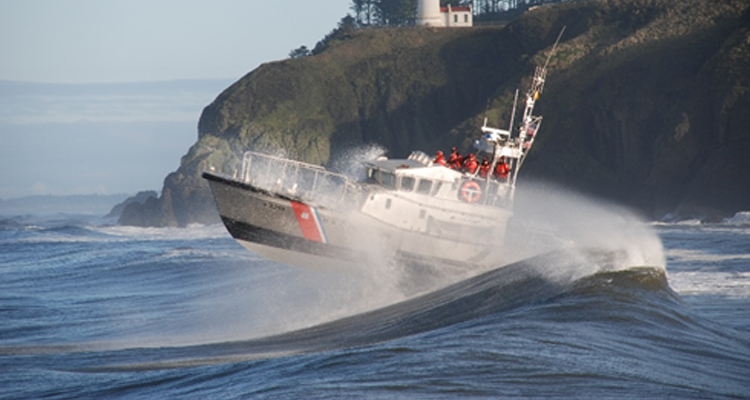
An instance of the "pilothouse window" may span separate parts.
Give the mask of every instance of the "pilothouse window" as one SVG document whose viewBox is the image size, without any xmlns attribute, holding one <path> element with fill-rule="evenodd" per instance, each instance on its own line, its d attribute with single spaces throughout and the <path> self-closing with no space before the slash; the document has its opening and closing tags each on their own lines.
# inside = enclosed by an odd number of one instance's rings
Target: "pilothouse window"
<svg viewBox="0 0 750 400">
<path fill-rule="evenodd" d="M 432 185 L 432 181 L 428 180 L 420 180 L 417 188 L 417 192 L 421 194 L 429 195 L 431 191 Z"/>
<path fill-rule="evenodd" d="M 401 180 L 400 189 L 403 191 L 413 191 L 415 184 L 415 180 L 413 177 L 403 176 L 402 175 Z"/>
<path fill-rule="evenodd" d="M 382 172 L 382 181 L 381 183 L 386 186 L 392 187 L 396 188 L 396 178 L 394 174 L 390 173 Z"/>
<path fill-rule="evenodd" d="M 382 184 L 383 182 L 383 172 L 380 170 L 376 170 L 375 174 L 375 178 L 378 183 Z"/>
<path fill-rule="evenodd" d="M 396 187 L 396 178 L 394 174 L 390 173 L 377 169 L 374 173 L 374 177 L 377 182 L 385 186 Z"/>
<path fill-rule="evenodd" d="M 438 181 L 439 182 L 435 182 L 435 184 L 433 187 L 433 189 L 431 195 L 433 196 L 437 195 L 437 194 L 442 186 L 442 182 Z"/>
</svg>

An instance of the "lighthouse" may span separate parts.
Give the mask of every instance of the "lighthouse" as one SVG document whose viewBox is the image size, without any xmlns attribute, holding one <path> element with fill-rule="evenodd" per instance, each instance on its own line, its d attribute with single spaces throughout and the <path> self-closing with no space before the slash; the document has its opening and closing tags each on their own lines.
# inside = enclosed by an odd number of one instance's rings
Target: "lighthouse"
<svg viewBox="0 0 750 400">
<path fill-rule="evenodd" d="M 440 0 L 418 0 L 417 9 L 417 18 L 416 23 L 418 26 L 435 27 L 469 27 L 473 26 L 472 6 L 453 6 L 449 4 L 445 7 L 440 7 Z"/>
<path fill-rule="evenodd" d="M 441 14 L 440 4 L 440 0 L 418 0 L 417 11 L 417 25 L 424 26 L 442 27 L 446 25 Z"/>
</svg>

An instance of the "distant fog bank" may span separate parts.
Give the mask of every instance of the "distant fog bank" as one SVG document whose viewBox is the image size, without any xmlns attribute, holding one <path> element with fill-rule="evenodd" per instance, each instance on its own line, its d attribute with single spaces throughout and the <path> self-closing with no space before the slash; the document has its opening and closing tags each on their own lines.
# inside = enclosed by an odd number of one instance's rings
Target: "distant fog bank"
<svg viewBox="0 0 750 400">
<path fill-rule="evenodd" d="M 197 122 L 204 107 L 212 102 L 232 81 L 228 80 L 185 80 L 154 82 L 99 84 L 58 84 L 0 81 L 0 137 L 4 138 L 0 151 L 0 169 L 13 172 L 0 177 L 0 199 L 49 194 L 60 196 L 96 193 L 134 193 L 146 189 L 160 187 L 165 176 L 180 167 L 180 160 L 197 138 Z"/>
<path fill-rule="evenodd" d="M 104 216 L 110 212 L 114 206 L 122 202 L 127 199 L 130 195 L 124 194 L 104 195 L 85 195 L 53 196 L 49 195 L 43 196 L 28 196 L 12 199 L 0 199 L 0 216 L 8 217 L 22 215 L 29 215 L 42 216 L 58 214 L 79 214 L 95 216 Z"/>
</svg>

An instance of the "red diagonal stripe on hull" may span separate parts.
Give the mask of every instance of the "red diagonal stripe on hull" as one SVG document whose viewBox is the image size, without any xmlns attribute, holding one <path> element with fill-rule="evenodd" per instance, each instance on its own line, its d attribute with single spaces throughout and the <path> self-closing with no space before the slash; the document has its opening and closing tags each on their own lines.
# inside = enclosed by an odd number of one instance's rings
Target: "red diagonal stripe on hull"
<svg viewBox="0 0 750 400">
<path fill-rule="evenodd" d="M 303 235 L 306 239 L 318 242 L 323 242 L 320 232 L 320 230 L 313 214 L 313 210 L 307 205 L 299 202 L 291 201 L 291 204 Z"/>
</svg>

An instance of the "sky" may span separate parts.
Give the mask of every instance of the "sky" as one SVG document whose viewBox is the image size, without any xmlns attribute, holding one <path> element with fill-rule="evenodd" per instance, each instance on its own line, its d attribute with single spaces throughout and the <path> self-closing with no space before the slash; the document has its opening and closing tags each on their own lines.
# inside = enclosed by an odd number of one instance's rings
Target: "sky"
<svg viewBox="0 0 750 400">
<path fill-rule="evenodd" d="M 349 12 L 350 0 L 145 0 L 0 0 L 0 157 L 0 200 L 31 195 L 59 195 L 135 193 L 141 190 L 160 190 L 165 176 L 179 167 L 180 158 L 197 139 L 197 123 L 202 109 L 228 86 L 263 63 L 287 58 L 290 51 L 303 45 L 311 48 L 337 25 L 338 21 Z M 179 84 L 163 85 L 163 81 L 190 80 Z"/>
<path fill-rule="evenodd" d="M 304 44 L 311 47 L 335 27 L 338 21 L 349 12 L 349 0 L 53 0 L 0 0 L 0 55 L 0 80 L 14 80 L 59 83 L 126 82 L 183 79 L 238 78 L 263 62 L 285 58 L 291 50 Z"/>
</svg>

